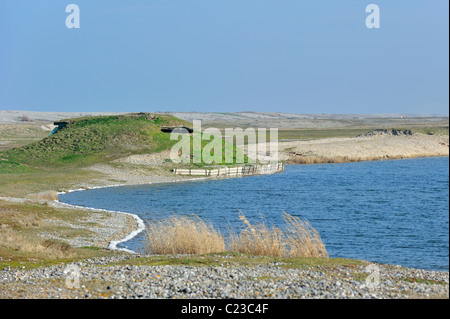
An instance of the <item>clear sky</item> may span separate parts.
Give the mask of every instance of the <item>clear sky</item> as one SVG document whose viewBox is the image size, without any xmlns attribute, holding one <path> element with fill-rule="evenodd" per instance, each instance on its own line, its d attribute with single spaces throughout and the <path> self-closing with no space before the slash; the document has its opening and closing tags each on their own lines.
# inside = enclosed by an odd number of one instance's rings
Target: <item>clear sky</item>
<svg viewBox="0 0 450 319">
<path fill-rule="evenodd" d="M 26 0 L 0 0 L 0 110 L 70 111 L 184 111 L 217 112 L 251 111 L 305 113 L 435 113 L 448 115 L 449 95 L 449 2 L 445 0 L 276 0 Z M 66 28 L 66 6 L 73 3 L 80 7 L 80 29 Z M 366 6 L 373 3 L 380 7 L 380 29 L 366 28 Z"/>
</svg>

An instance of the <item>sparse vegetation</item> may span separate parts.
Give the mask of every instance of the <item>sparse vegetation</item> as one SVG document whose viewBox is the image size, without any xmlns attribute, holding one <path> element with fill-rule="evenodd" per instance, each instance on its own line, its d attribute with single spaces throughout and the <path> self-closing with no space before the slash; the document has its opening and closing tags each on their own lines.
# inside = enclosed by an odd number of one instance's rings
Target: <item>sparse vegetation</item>
<svg viewBox="0 0 450 319">
<path fill-rule="evenodd" d="M 224 264 L 228 266 L 236 265 L 243 266 L 268 265 L 276 263 L 283 268 L 292 268 L 301 269 L 306 267 L 315 266 L 330 267 L 343 266 L 354 267 L 357 265 L 367 265 L 369 262 L 362 260 L 339 258 L 314 258 L 295 257 L 291 258 L 271 256 L 258 256 L 234 252 L 224 252 L 222 253 L 215 253 L 200 255 L 152 255 L 125 260 L 113 263 L 110 265 L 125 265 L 148 266 L 178 265 L 197 266 L 220 266 Z"/>
<path fill-rule="evenodd" d="M 10 249 L 14 251 L 18 251 L 29 254 L 34 255 L 44 255 L 48 258 L 71 258 L 75 256 L 75 251 L 70 245 L 52 240 L 29 240 L 19 234 L 9 227 L 3 227 L 0 230 L 0 245 L 4 248 Z"/>
<path fill-rule="evenodd" d="M 40 140 L 48 136 L 49 132 L 43 129 L 42 124 L 36 123 L 22 122 L 19 124 L 0 124 L 0 153 L 5 150 L 26 145 L 35 141 Z"/>
<path fill-rule="evenodd" d="M 78 210 L 57 209 L 40 203 L 17 203 L 4 201 L 0 200 L 0 269 L 5 265 L 13 265 L 19 261 L 31 267 L 45 263 L 76 258 L 85 258 L 89 256 L 102 255 L 110 255 L 114 253 L 97 247 L 94 251 L 94 249 L 90 248 L 82 248 L 72 247 L 63 240 L 47 238 L 46 234 L 60 234 L 65 238 L 70 238 L 70 236 L 81 236 L 85 237 L 94 235 L 87 231 L 80 229 L 69 229 L 64 225 L 79 221 L 87 217 L 89 212 Z"/>
<path fill-rule="evenodd" d="M 30 119 L 31 118 L 25 115 L 22 115 L 21 118 L 22 121 L 28 122 L 32 122 L 32 120 Z"/>
</svg>

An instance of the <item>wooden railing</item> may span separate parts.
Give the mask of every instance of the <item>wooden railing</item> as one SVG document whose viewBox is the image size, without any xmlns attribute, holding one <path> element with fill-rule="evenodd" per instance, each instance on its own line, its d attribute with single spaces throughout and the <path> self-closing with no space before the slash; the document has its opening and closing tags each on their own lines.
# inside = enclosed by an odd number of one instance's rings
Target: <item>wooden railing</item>
<svg viewBox="0 0 450 319">
<path fill-rule="evenodd" d="M 272 163 L 270 164 L 258 164 L 242 166 L 232 167 L 213 168 L 197 169 L 174 169 L 173 172 L 178 175 L 191 176 L 241 176 L 252 175 L 271 174 L 279 172 L 284 171 L 284 163 Z"/>
</svg>

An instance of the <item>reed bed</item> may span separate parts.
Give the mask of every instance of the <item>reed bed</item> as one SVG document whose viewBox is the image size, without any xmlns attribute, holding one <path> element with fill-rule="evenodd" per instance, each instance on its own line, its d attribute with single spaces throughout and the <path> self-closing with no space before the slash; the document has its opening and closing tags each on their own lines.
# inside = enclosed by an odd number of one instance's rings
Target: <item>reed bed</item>
<svg viewBox="0 0 450 319">
<path fill-rule="evenodd" d="M 285 240 L 289 248 L 289 256 L 294 257 L 319 257 L 328 258 L 328 254 L 325 246 L 317 230 L 313 228 L 307 220 L 303 221 L 299 218 L 288 214 L 284 212 L 283 217 L 287 225 L 285 235 Z"/>
<path fill-rule="evenodd" d="M 291 156 L 285 163 L 292 164 L 318 164 L 341 163 L 357 162 L 368 161 L 376 161 L 390 159 L 399 159 L 421 157 L 426 157 L 437 156 L 430 153 L 426 153 L 420 154 L 421 153 L 417 154 L 390 155 L 368 156 L 359 157 L 355 156 L 335 156 L 331 157 L 323 156 Z"/>
<path fill-rule="evenodd" d="M 148 254 L 203 254 L 230 251 L 254 255 L 285 257 L 313 257 L 328 258 L 328 254 L 319 234 L 307 221 L 303 221 L 299 218 L 283 212 L 283 218 L 287 226 L 283 229 L 273 226 L 268 226 L 264 221 L 252 225 L 242 213 L 239 217 L 246 227 L 238 233 L 232 228 L 229 232 L 228 238 L 226 238 L 210 224 L 206 223 L 197 216 L 172 216 L 160 221 L 147 222 L 147 235 L 145 245 Z"/>
<path fill-rule="evenodd" d="M 172 216 L 160 221 L 147 222 L 147 240 L 145 244 L 148 253 L 153 254 L 205 254 L 225 251 L 225 242 L 223 236 L 209 224 L 202 220 L 197 216 Z"/>
<path fill-rule="evenodd" d="M 251 224 L 242 213 L 239 217 L 247 227 L 240 234 L 231 233 L 231 247 L 233 251 L 255 255 L 262 255 L 282 257 L 318 257 L 327 258 L 328 254 L 318 232 L 310 225 L 308 221 L 303 221 L 299 218 L 283 212 L 283 218 L 287 225 L 284 229 L 274 226 L 269 226 L 263 221 L 256 224 Z"/>
</svg>

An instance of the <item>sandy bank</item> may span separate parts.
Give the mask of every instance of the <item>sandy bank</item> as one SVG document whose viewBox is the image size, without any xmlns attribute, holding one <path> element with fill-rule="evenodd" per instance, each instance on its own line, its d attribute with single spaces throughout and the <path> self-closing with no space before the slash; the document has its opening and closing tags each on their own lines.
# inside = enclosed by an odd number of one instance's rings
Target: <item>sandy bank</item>
<svg viewBox="0 0 450 319">
<path fill-rule="evenodd" d="M 279 145 L 280 159 L 288 163 L 297 164 L 362 161 L 375 160 L 408 158 L 434 156 L 449 156 L 449 136 L 431 135 L 426 135 L 417 133 L 409 136 L 400 136 L 384 135 L 363 137 L 345 138 L 328 138 L 319 140 L 280 142 Z"/>
</svg>

